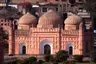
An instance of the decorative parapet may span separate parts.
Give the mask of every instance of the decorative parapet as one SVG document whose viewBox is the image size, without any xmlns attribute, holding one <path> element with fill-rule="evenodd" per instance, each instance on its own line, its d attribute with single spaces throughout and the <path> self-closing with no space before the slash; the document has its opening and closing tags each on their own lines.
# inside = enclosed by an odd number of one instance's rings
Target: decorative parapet
<svg viewBox="0 0 96 64">
<path fill-rule="evenodd" d="M 30 31 L 31 30 L 16 30 L 15 33 L 16 37 L 18 35 L 27 35 L 25 36 L 29 35 Z"/>
<path fill-rule="evenodd" d="M 31 28 L 32 32 L 45 32 L 43 33 L 50 32 L 59 32 L 59 28 L 49 28 L 51 29 L 47 28 Z"/>
<path fill-rule="evenodd" d="M 65 30 L 61 33 L 64 35 L 70 36 L 75 35 L 79 35 L 79 30 Z"/>
</svg>

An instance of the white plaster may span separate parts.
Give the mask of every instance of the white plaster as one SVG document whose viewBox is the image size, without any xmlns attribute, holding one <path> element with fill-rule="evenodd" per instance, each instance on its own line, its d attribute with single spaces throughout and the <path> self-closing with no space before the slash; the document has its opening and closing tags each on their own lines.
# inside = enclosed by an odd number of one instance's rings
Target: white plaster
<svg viewBox="0 0 96 64">
<path fill-rule="evenodd" d="M 7 6 L 15 7 L 17 10 L 17 5 L 10 5 L 10 4 Z"/>
<path fill-rule="evenodd" d="M 45 45 L 49 45 L 51 48 L 51 55 L 53 50 L 53 45 L 51 41 L 47 40 L 44 40 L 40 42 L 40 54 L 44 54 L 44 47 Z"/>
</svg>

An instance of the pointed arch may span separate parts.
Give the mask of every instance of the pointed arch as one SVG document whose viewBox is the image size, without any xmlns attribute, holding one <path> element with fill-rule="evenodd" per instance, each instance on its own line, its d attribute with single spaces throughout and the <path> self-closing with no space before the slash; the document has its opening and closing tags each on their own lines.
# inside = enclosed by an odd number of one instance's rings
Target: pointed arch
<svg viewBox="0 0 96 64">
<path fill-rule="evenodd" d="M 46 44 L 44 47 L 44 54 L 50 54 L 51 53 L 51 49 L 50 45 Z"/>
<path fill-rule="evenodd" d="M 68 43 L 66 47 L 66 51 L 67 50 L 69 55 L 73 55 L 74 53 L 74 45 L 72 43 Z"/>
<path fill-rule="evenodd" d="M 20 46 L 20 54 L 26 54 L 26 44 L 25 43 L 21 43 Z"/>
<path fill-rule="evenodd" d="M 49 53 L 52 54 L 52 51 L 53 51 L 53 45 L 52 42 L 50 40 L 48 40 L 47 39 L 40 42 L 40 54 L 44 54 L 45 51 L 44 50 L 46 48 L 48 52 L 48 48 L 49 48 Z M 44 48 L 44 47 L 46 47 Z"/>
</svg>

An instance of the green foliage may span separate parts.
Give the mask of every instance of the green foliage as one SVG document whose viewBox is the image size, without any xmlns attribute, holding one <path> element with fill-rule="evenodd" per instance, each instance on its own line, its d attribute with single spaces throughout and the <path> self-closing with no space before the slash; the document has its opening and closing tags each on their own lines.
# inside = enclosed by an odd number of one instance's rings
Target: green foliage
<svg viewBox="0 0 96 64">
<path fill-rule="evenodd" d="M 43 64 L 45 62 L 42 60 L 40 60 L 36 63 L 39 64 Z"/>
<path fill-rule="evenodd" d="M 53 56 L 51 55 L 45 55 L 44 59 L 45 59 L 46 62 L 52 61 L 53 60 Z"/>
<path fill-rule="evenodd" d="M 63 64 L 75 64 L 77 63 L 72 61 L 68 61 Z"/>
<path fill-rule="evenodd" d="M 35 57 L 30 57 L 29 56 L 28 61 L 33 61 L 31 62 L 37 61 L 37 58 Z"/>
<path fill-rule="evenodd" d="M 83 55 L 74 55 L 74 59 L 78 62 L 82 62 L 83 58 Z"/>
<path fill-rule="evenodd" d="M 57 61 L 53 61 L 53 64 L 58 64 L 58 62 Z"/>
<path fill-rule="evenodd" d="M 7 35 L 6 31 L 3 30 L 3 39 L 8 39 L 8 33 Z"/>
<path fill-rule="evenodd" d="M 68 52 L 64 50 L 61 50 L 57 52 L 56 55 L 55 60 L 58 62 L 62 62 L 67 60 L 68 56 Z"/>
<path fill-rule="evenodd" d="M 36 64 L 37 58 L 33 57 L 29 57 L 29 58 L 23 60 L 22 63 L 23 64 Z"/>
<path fill-rule="evenodd" d="M 91 13 L 92 16 L 96 16 L 96 0 L 85 0 L 84 4 L 84 8 L 90 13 Z"/>
</svg>

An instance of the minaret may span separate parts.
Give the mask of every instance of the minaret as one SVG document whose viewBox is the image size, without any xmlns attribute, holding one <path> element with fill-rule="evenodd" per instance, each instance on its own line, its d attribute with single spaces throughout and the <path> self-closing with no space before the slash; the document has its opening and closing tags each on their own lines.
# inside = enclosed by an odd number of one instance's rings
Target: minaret
<svg viewBox="0 0 96 64">
<path fill-rule="evenodd" d="M 11 19 L 11 23 L 9 31 L 9 54 L 14 54 L 15 50 L 15 40 L 14 27 L 14 21 L 12 20 Z"/>
<path fill-rule="evenodd" d="M 83 38 L 84 40 L 83 35 L 84 37 L 83 33 L 84 33 L 83 27 L 83 23 L 80 23 L 79 28 L 79 44 L 81 44 L 77 47 L 79 47 L 79 52 L 80 50 L 79 54 L 82 55 L 83 55 L 84 49 L 83 50 L 84 45 Z"/>
<path fill-rule="evenodd" d="M 4 49 L 3 36 L 3 29 L 0 25 L 0 64 L 4 64 Z"/>
</svg>

